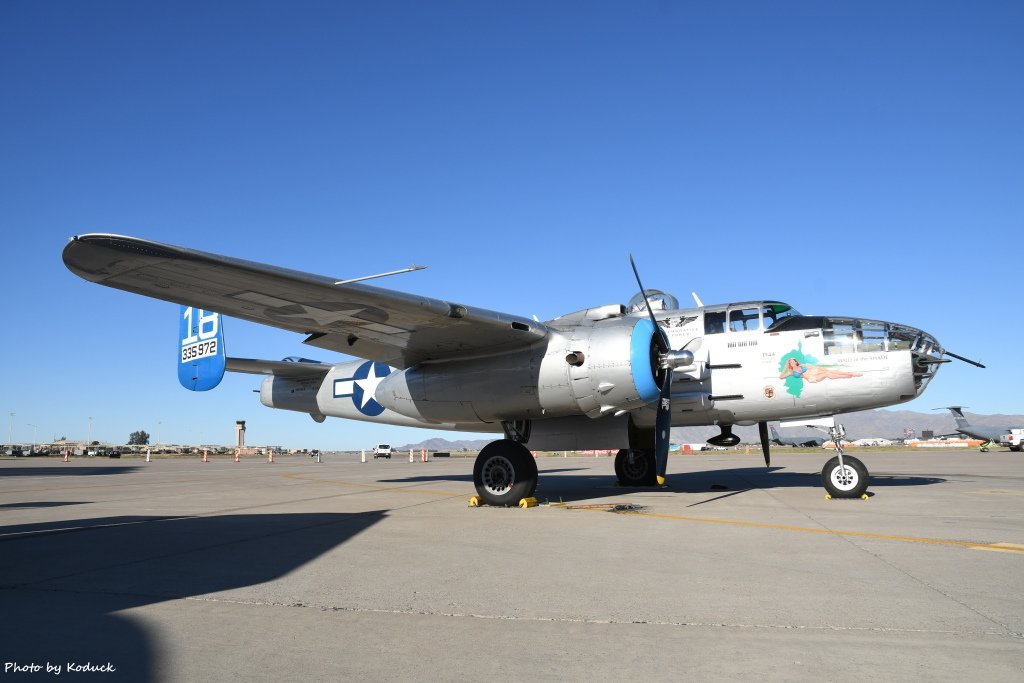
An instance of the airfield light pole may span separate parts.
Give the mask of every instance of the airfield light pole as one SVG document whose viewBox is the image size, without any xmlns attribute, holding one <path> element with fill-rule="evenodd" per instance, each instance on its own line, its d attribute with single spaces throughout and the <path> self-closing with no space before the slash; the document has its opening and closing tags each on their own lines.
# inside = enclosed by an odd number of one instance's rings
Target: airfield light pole
<svg viewBox="0 0 1024 683">
<path fill-rule="evenodd" d="M 15 415 L 14 411 L 9 413 L 10 418 L 9 435 L 9 441 L 13 449 L 13 419 Z"/>
<path fill-rule="evenodd" d="M 88 420 L 89 420 L 88 437 L 86 446 L 91 445 L 92 439 L 91 437 L 92 433 L 92 423 L 93 417 L 89 415 Z"/>
<path fill-rule="evenodd" d="M 160 430 L 162 423 L 162 421 L 158 421 L 158 427 L 156 431 L 156 445 L 159 446 L 160 442 Z"/>
<path fill-rule="evenodd" d="M 33 439 L 32 450 L 34 451 L 38 440 L 37 435 L 38 426 L 31 424 L 26 423 L 26 426 L 33 428 Z"/>
</svg>

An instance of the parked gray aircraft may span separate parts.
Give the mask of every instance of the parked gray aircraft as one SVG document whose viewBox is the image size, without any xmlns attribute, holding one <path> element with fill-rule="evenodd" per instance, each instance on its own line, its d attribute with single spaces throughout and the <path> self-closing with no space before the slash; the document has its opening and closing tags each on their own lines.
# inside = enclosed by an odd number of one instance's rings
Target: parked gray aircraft
<svg viewBox="0 0 1024 683">
<path fill-rule="evenodd" d="M 983 439 L 986 443 L 982 445 L 981 450 L 986 451 L 991 443 L 1000 443 L 1001 438 L 1012 429 L 1024 427 L 1024 425 L 1012 426 L 1001 426 L 971 425 L 962 412 L 963 406 L 950 406 L 943 408 L 936 408 L 935 410 L 947 409 L 951 412 L 957 425 L 956 432 L 978 439 Z M 1011 446 L 1011 450 L 1021 450 L 1017 447 Z"/>
<path fill-rule="evenodd" d="M 180 304 L 178 380 L 190 390 L 216 387 L 225 370 L 262 374 L 260 401 L 267 406 L 306 413 L 319 423 L 329 416 L 439 429 L 503 432 L 504 436 L 484 447 L 474 463 L 474 484 L 482 502 L 497 505 L 515 504 L 535 491 L 539 471 L 530 450 L 619 449 L 614 471 L 625 486 L 664 484 L 671 426 L 718 425 L 721 433 L 707 441 L 721 447 L 739 443 L 732 426 L 758 424 L 766 466 L 770 459 L 767 420 L 826 425 L 834 436 L 842 436 L 834 415 L 902 403 L 919 396 L 949 355 L 930 334 L 906 325 L 847 317 L 806 316 L 779 301 L 752 301 L 681 309 L 673 296 L 644 288 L 633 265 L 639 292 L 629 303 L 591 307 L 546 322 L 362 284 L 369 277 L 341 280 L 119 235 L 91 234 L 72 238 L 62 253 L 67 268 L 88 281 Z M 305 344 L 363 359 L 327 364 L 298 358 L 275 361 L 226 358 L 221 314 L 305 334 Z M 840 448 L 822 469 L 823 486 L 835 497 L 862 496 L 869 482 L 867 468 Z"/>
<path fill-rule="evenodd" d="M 827 439 L 821 437 L 784 437 L 780 436 L 774 426 L 770 424 L 771 441 L 777 445 L 785 445 L 797 447 L 821 447 Z"/>
</svg>

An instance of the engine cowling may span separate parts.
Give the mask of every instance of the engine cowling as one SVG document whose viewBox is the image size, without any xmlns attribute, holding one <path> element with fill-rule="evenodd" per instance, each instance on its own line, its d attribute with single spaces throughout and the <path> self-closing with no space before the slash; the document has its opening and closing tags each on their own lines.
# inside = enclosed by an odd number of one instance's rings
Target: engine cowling
<svg viewBox="0 0 1024 683">
<path fill-rule="evenodd" d="M 648 318 L 620 317 L 597 321 L 590 325 L 573 326 L 560 340 L 564 353 L 560 352 L 557 344 L 551 344 L 541 370 L 540 401 L 546 410 L 580 412 L 592 417 L 638 408 L 655 400 L 659 393 L 656 381 L 657 349 L 654 344 L 654 325 Z"/>
<path fill-rule="evenodd" d="M 561 326 L 554 325 L 544 344 L 514 353 L 482 358 L 423 364 L 390 375 L 377 387 L 376 400 L 390 410 L 421 420 L 440 422 L 492 421 L 545 418 L 583 414 L 594 417 L 641 407 L 656 399 L 658 392 L 656 381 L 657 351 L 653 344 L 655 326 L 649 320 L 629 315 Z"/>
</svg>

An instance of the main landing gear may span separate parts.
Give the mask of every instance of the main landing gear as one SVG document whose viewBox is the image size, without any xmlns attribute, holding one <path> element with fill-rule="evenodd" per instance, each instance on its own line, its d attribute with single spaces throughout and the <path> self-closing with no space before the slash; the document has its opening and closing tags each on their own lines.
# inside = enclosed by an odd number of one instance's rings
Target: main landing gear
<svg viewBox="0 0 1024 683">
<path fill-rule="evenodd" d="M 656 482 L 656 472 L 655 453 L 653 449 L 620 449 L 617 454 L 615 460 L 615 472 L 620 485 L 633 487 L 654 486 Z"/>
<path fill-rule="evenodd" d="M 533 454 L 521 443 L 508 438 L 492 442 L 483 448 L 476 459 L 473 472 L 475 488 L 482 502 L 494 506 L 511 506 L 518 505 L 521 499 L 531 497 L 536 490 L 538 479 L 538 470 Z"/>
<path fill-rule="evenodd" d="M 475 488 L 482 503 L 494 506 L 515 506 L 523 499 L 532 497 L 537 488 L 538 474 L 536 460 L 524 444 L 512 437 L 492 442 L 482 449 L 475 462 L 473 473 Z M 822 483 L 830 498 L 853 498 L 864 497 L 869 484 L 870 474 L 860 459 L 843 453 L 841 438 L 846 435 L 842 424 L 827 428 L 838 454 L 826 463 L 821 472 Z M 637 447 L 619 450 L 615 459 L 615 473 L 622 486 L 642 487 L 653 486 L 656 482 L 655 449 L 642 447 L 648 445 L 638 438 Z"/>
<path fill-rule="evenodd" d="M 843 453 L 841 439 L 845 434 L 845 430 L 841 424 L 829 428 L 829 433 L 833 440 L 837 454 L 826 463 L 821 472 L 822 482 L 830 498 L 854 498 L 865 497 L 869 482 L 869 474 L 867 468 L 859 459 Z"/>
</svg>

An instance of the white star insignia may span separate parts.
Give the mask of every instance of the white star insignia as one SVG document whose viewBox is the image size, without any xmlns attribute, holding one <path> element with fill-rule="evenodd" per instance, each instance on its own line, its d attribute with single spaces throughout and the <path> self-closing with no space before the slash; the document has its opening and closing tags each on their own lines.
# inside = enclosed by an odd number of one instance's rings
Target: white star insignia
<svg viewBox="0 0 1024 683">
<path fill-rule="evenodd" d="M 358 407 L 363 408 L 371 400 L 375 400 L 375 393 L 378 386 L 385 377 L 376 376 L 375 363 L 371 363 L 369 368 L 368 377 L 354 380 L 356 384 L 363 390 L 362 404 Z"/>
<path fill-rule="evenodd" d="M 336 322 L 347 322 L 359 324 L 365 324 L 367 321 L 354 317 L 354 315 L 362 312 L 366 309 L 357 309 L 331 312 L 300 304 L 303 312 L 299 313 L 282 313 L 277 315 L 283 318 L 311 318 L 319 325 L 324 326 L 328 326 Z"/>
</svg>

